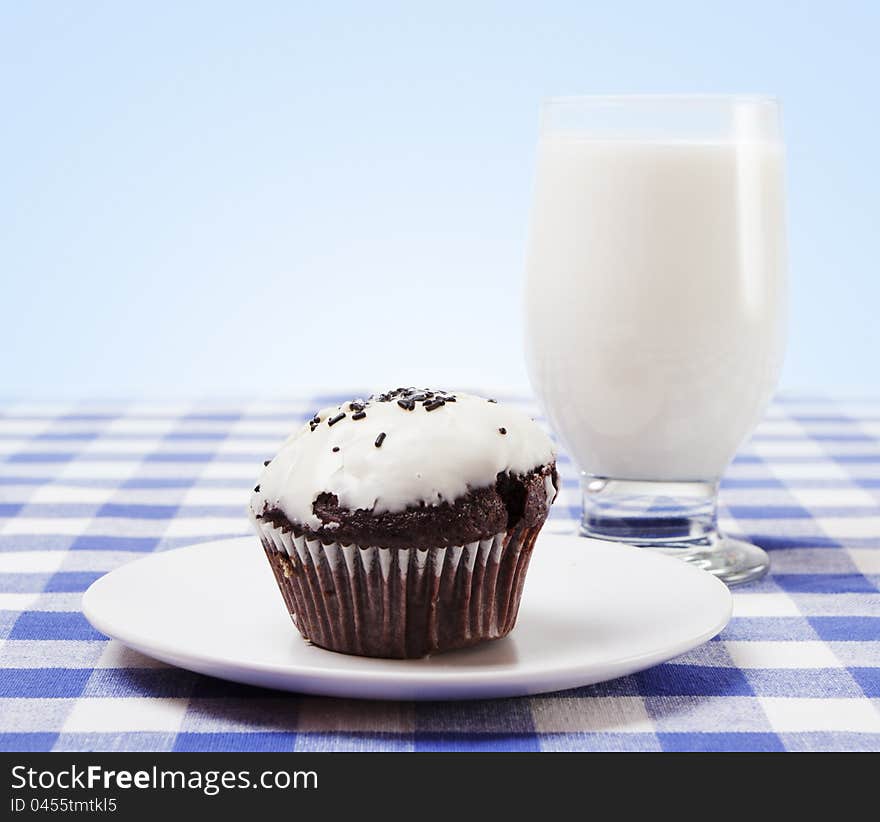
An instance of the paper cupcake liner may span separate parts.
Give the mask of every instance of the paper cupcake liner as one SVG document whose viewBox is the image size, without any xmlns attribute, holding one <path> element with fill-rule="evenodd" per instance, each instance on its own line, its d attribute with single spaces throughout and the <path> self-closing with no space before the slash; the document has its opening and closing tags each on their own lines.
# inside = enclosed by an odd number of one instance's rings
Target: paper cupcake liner
<svg viewBox="0 0 880 822">
<path fill-rule="evenodd" d="M 505 636 L 514 628 L 528 564 L 539 528 L 521 528 L 459 546 L 432 549 L 367 547 L 309 540 L 259 519 L 252 518 L 292 620 L 305 639 L 321 647 L 344 653 L 389 658 L 416 658 Z"/>
</svg>

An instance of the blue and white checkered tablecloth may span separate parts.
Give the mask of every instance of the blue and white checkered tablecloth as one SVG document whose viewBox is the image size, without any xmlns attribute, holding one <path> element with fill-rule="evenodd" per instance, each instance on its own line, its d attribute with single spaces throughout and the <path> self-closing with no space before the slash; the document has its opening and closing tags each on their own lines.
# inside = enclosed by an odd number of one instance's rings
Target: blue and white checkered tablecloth
<svg viewBox="0 0 880 822">
<path fill-rule="evenodd" d="M 301 696 L 235 685 L 160 664 L 107 639 L 90 627 L 79 610 L 82 591 L 101 574 L 146 553 L 250 532 L 242 507 L 263 459 L 273 455 L 285 433 L 336 397 L 314 396 L 284 402 L 165 404 L 7 404 L 0 408 L 0 749 L 30 750 L 880 750 L 880 402 L 786 396 L 776 403 L 727 473 L 722 492 L 722 525 L 754 539 L 772 554 L 771 576 L 735 592 L 734 620 L 719 638 L 669 663 L 613 682 L 535 697 L 476 702 L 372 702 Z M 573 465 L 563 454 L 560 465 L 565 485 L 547 527 L 555 532 L 574 531 L 580 499 Z M 528 401 L 511 398 L 535 414 Z"/>
</svg>

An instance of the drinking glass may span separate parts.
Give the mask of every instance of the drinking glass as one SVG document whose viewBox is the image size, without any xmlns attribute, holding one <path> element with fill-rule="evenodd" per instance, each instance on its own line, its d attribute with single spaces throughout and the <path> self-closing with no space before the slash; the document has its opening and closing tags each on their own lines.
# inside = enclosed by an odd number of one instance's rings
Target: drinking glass
<svg viewBox="0 0 880 822">
<path fill-rule="evenodd" d="M 582 472 L 582 535 L 625 542 L 677 555 L 732 584 L 756 579 L 766 572 L 770 560 L 758 546 L 722 535 L 717 529 L 716 506 L 720 476 L 760 419 L 776 385 L 784 350 L 786 271 L 784 155 L 778 102 L 766 97 L 713 95 L 553 98 L 543 105 L 527 262 L 525 298 L 527 362 L 532 385 L 554 429 Z"/>
</svg>

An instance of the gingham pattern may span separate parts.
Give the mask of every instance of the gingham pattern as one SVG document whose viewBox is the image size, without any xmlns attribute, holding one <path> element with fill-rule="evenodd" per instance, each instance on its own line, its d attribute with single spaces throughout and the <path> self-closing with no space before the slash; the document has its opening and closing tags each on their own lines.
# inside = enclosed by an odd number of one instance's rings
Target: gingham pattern
<svg viewBox="0 0 880 822">
<path fill-rule="evenodd" d="M 164 666 L 106 639 L 91 628 L 79 611 L 81 592 L 101 574 L 145 553 L 250 531 L 242 509 L 262 459 L 272 455 L 284 434 L 318 407 L 340 398 L 316 396 L 288 402 L 247 404 L 109 404 L 72 406 L 8 404 L 0 408 L 0 747 L 15 750 L 377 750 L 381 749 L 626 750 L 880 750 L 880 402 L 791 397 L 775 403 L 754 437 L 728 471 L 722 493 L 722 522 L 728 531 L 746 534 L 772 552 L 773 571 L 768 579 L 735 592 L 735 617 L 720 638 L 668 664 L 605 684 L 531 698 L 449 703 L 365 702 L 290 695 L 235 685 Z M 547 527 L 561 532 L 574 530 L 578 513 L 577 480 L 570 461 L 561 456 L 564 489 Z"/>
</svg>

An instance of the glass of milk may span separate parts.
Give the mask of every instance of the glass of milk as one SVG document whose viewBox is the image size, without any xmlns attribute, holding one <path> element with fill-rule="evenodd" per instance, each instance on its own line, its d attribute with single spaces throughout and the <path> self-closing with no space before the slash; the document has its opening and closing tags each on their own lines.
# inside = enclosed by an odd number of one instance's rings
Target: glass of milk
<svg viewBox="0 0 880 822">
<path fill-rule="evenodd" d="M 553 427 L 583 473 L 583 535 L 663 550 L 705 568 L 731 584 L 757 579 L 770 563 L 760 547 L 720 535 L 716 525 L 716 498 L 721 475 L 762 416 L 776 384 L 784 351 L 786 288 L 784 153 L 778 102 L 769 98 L 745 96 L 635 96 L 552 99 L 543 108 L 529 243 L 525 297 L 527 361 L 532 384 Z"/>
</svg>

